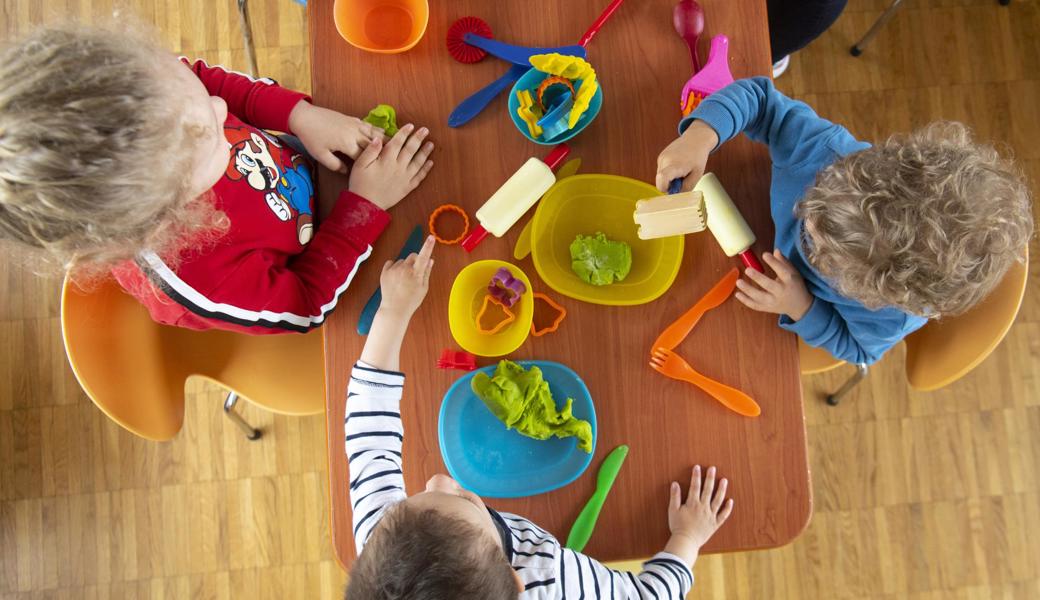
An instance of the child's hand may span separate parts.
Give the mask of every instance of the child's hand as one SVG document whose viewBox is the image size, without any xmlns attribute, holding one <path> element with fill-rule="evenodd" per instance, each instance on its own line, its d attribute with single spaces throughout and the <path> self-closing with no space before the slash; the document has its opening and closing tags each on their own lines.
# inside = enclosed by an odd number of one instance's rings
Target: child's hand
<svg viewBox="0 0 1040 600">
<path fill-rule="evenodd" d="M 306 101 L 299 101 L 289 115 L 289 126 L 292 131 L 301 141 L 310 154 L 320 163 L 331 170 L 346 173 L 347 169 L 343 161 L 333 153 L 340 152 L 355 160 L 364 148 L 377 138 L 381 141 L 385 138 L 383 130 L 355 117 L 348 116 L 332 110 L 314 106 Z"/>
<path fill-rule="evenodd" d="M 382 299 L 379 310 L 402 320 L 408 320 L 421 304 L 427 293 L 430 274 L 433 264 L 432 253 L 435 243 L 435 238 L 429 236 L 418 254 L 413 253 L 403 260 L 389 261 L 384 265 L 380 280 Z"/>
<path fill-rule="evenodd" d="M 763 261 L 778 275 L 775 280 L 753 269 L 746 269 L 745 273 L 758 287 L 741 279 L 736 284 L 739 289 L 736 293 L 736 298 L 745 305 L 754 310 L 786 315 L 794 321 L 800 320 L 811 309 L 813 297 L 807 289 L 803 279 L 798 272 L 779 250 L 775 249 L 772 254 L 763 253 Z"/>
<path fill-rule="evenodd" d="M 428 174 L 434 163 L 427 159 L 435 147 L 432 142 L 422 143 L 430 131 L 424 127 L 414 132 L 413 124 L 407 124 L 384 146 L 380 139 L 373 140 L 357 159 L 351 171 L 349 183 L 349 190 L 363 197 L 385 210 L 391 208 L 419 185 Z"/>
<path fill-rule="evenodd" d="M 688 564 L 692 566 L 700 549 L 722 525 L 729 517 L 733 508 L 733 499 L 725 499 L 728 483 L 724 477 L 719 483 L 717 491 L 715 484 L 716 468 L 713 466 L 708 468 L 703 484 L 701 480 L 701 467 L 698 465 L 693 468 L 688 496 L 686 503 L 682 502 L 680 484 L 674 481 L 671 485 L 670 500 L 668 512 L 668 519 L 672 537 L 664 550 L 687 560 Z"/>
<path fill-rule="evenodd" d="M 703 121 L 695 120 L 680 137 L 669 144 L 659 155 L 657 163 L 656 185 L 659 190 L 666 193 L 671 181 L 677 178 L 684 178 L 682 191 L 690 191 L 702 177 L 709 154 L 718 145 L 718 134 Z"/>
</svg>

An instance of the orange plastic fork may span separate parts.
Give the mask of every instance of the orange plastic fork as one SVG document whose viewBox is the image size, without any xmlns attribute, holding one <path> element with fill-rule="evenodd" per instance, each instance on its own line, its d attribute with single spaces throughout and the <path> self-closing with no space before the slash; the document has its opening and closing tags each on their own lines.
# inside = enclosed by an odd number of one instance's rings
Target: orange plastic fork
<svg viewBox="0 0 1040 600">
<path fill-rule="evenodd" d="M 692 368 L 683 358 L 672 351 L 664 348 L 655 348 L 651 357 L 650 367 L 668 377 L 693 384 L 707 393 L 731 410 L 739 414 L 750 417 L 757 417 L 761 412 L 759 405 L 750 397 L 739 390 L 725 385 L 703 375 Z"/>
</svg>

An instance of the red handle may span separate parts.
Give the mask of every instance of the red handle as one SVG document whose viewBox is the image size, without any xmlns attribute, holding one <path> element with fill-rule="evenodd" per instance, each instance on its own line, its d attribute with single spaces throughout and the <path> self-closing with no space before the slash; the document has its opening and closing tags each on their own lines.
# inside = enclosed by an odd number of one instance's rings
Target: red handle
<svg viewBox="0 0 1040 600">
<path fill-rule="evenodd" d="M 551 152 L 542 160 L 551 170 L 555 171 L 562 162 L 569 154 L 570 150 L 569 145 L 565 143 L 561 143 L 553 148 Z"/>
<path fill-rule="evenodd" d="M 605 23 L 617 10 L 625 0 L 613 0 L 604 10 L 592 25 L 585 33 L 579 41 L 579 45 L 586 47 L 595 35 L 602 27 Z"/>
<path fill-rule="evenodd" d="M 487 237 L 488 233 L 482 225 L 476 225 L 465 239 L 461 243 L 462 247 L 468 252 L 472 252 L 475 247 Z"/>
<path fill-rule="evenodd" d="M 755 270 L 764 274 L 764 270 L 754 253 L 752 249 L 747 249 L 739 254 L 740 259 L 747 268 Z"/>
</svg>

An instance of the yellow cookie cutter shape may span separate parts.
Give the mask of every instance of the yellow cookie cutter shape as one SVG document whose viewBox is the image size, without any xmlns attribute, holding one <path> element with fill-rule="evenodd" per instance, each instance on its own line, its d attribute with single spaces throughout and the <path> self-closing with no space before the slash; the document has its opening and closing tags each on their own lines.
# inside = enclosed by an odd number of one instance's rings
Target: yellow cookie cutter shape
<svg viewBox="0 0 1040 600">
<path fill-rule="evenodd" d="M 470 223 L 468 216 L 464 209 L 454 204 L 445 204 L 436 208 L 431 214 L 428 221 L 428 230 L 437 242 L 446 245 L 452 245 L 457 244 L 463 240 L 468 233 Z M 437 231 L 436 225 L 442 215 L 449 212 L 453 212 L 461 216 L 463 223 L 462 230 L 458 237 L 449 240 L 441 237 Z"/>
<path fill-rule="evenodd" d="M 540 292 L 533 292 L 533 299 L 542 301 L 552 309 L 556 311 L 556 316 L 550 324 L 540 329 L 536 325 L 532 320 L 531 331 L 531 336 L 536 337 L 540 337 L 547 334 L 556 332 L 567 315 L 567 310 L 561 305 L 545 294 Z M 538 307 L 538 302 L 535 302 L 535 313 L 539 312 Z"/>
<path fill-rule="evenodd" d="M 517 95 L 519 103 L 517 113 L 520 118 L 527 126 L 531 136 L 537 138 L 542 135 L 543 129 L 538 125 L 538 121 L 544 116 L 543 112 L 540 106 L 536 105 L 530 90 L 518 90 Z"/>
<path fill-rule="evenodd" d="M 556 53 L 532 55 L 529 60 L 534 68 L 551 75 L 568 79 L 582 81 L 574 97 L 574 104 L 569 115 L 568 127 L 573 128 L 588 108 L 598 88 L 596 74 L 590 63 L 580 57 L 563 55 Z"/>
<path fill-rule="evenodd" d="M 494 357 L 507 355 L 521 346 L 528 339 L 533 319 L 534 304 L 531 281 L 519 266 L 500 260 L 483 260 L 471 263 L 461 270 L 452 285 L 448 301 L 448 322 L 452 336 L 461 348 L 477 356 Z M 494 334 L 486 333 L 494 329 L 498 322 L 493 322 L 492 316 L 504 314 L 500 308 L 491 306 L 485 297 L 489 295 L 488 283 L 500 268 L 508 268 L 513 277 L 524 283 L 526 290 L 509 310 L 515 315 L 515 319 L 501 327 Z"/>
</svg>

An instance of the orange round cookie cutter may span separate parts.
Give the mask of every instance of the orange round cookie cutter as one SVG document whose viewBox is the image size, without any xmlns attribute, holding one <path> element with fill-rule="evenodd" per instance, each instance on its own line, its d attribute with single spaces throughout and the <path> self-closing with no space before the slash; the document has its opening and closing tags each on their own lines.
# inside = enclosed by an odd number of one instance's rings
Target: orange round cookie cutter
<svg viewBox="0 0 1040 600">
<path fill-rule="evenodd" d="M 465 210 L 458 206 L 453 204 L 445 204 L 436 208 L 431 214 L 428 221 L 428 228 L 430 233 L 435 239 L 438 242 L 445 245 L 454 245 L 459 243 L 467 236 L 469 228 L 469 219 Z M 436 223 L 443 214 L 448 212 L 452 212 L 461 216 L 463 220 L 463 227 L 462 231 L 458 237 L 451 240 L 447 240 L 441 237 L 437 232 L 436 227 Z"/>
<path fill-rule="evenodd" d="M 557 315 L 550 325 L 539 330 L 533 322 L 532 322 L 530 335 L 534 337 L 540 337 L 546 334 L 556 332 L 567 315 L 567 310 L 561 305 L 545 294 L 540 292 L 533 292 L 534 299 L 543 301 L 556 311 Z M 534 305 L 537 307 L 537 303 Z"/>
</svg>

